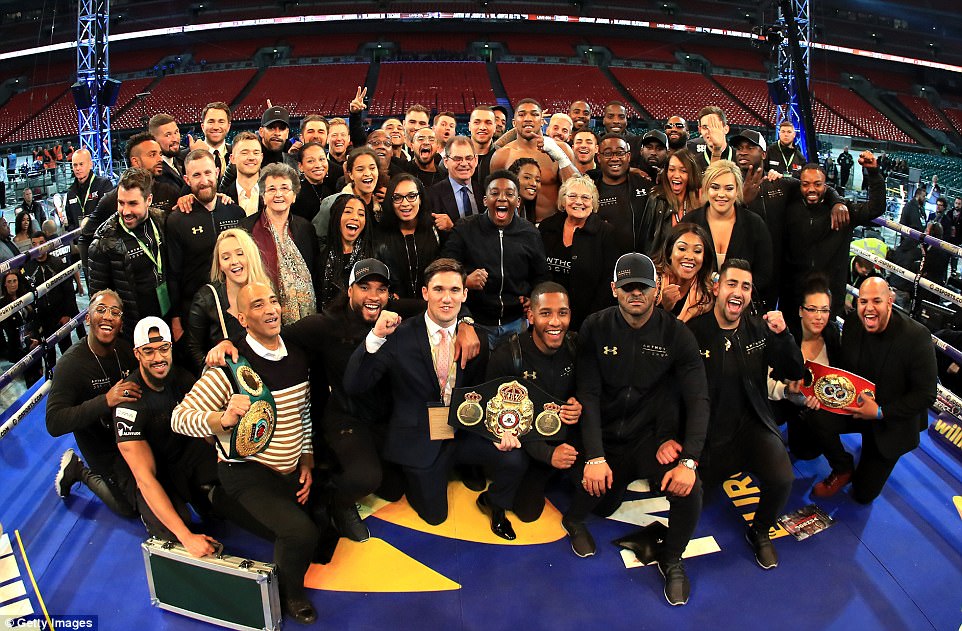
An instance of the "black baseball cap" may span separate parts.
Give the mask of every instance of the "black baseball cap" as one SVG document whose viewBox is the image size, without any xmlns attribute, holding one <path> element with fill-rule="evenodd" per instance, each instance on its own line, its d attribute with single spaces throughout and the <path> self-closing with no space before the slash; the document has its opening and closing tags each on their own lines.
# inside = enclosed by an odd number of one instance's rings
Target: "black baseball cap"
<svg viewBox="0 0 962 631">
<path fill-rule="evenodd" d="M 668 144 L 668 139 L 666 134 L 660 130 L 650 130 L 644 134 L 642 141 L 642 145 L 647 144 L 650 140 L 654 140 L 662 144 L 662 146 L 667 148 Z"/>
<path fill-rule="evenodd" d="M 276 122 L 281 122 L 290 128 L 290 113 L 286 108 L 278 106 L 269 108 L 265 111 L 260 122 L 262 127 L 267 127 Z"/>
<path fill-rule="evenodd" d="M 358 261 L 352 269 L 349 278 L 349 285 L 353 285 L 366 279 L 373 276 L 390 284 L 390 272 L 388 267 L 382 262 L 373 258 L 369 258 Z"/>
<path fill-rule="evenodd" d="M 613 281 L 617 289 L 629 284 L 638 283 L 651 287 L 657 287 L 655 266 L 648 256 L 638 253 L 627 253 L 618 258 L 614 270 Z"/>
<path fill-rule="evenodd" d="M 729 143 L 732 147 L 736 146 L 741 138 L 759 147 L 763 151 L 767 151 L 767 144 L 760 132 L 749 129 L 745 129 L 737 134 L 729 138 Z"/>
</svg>

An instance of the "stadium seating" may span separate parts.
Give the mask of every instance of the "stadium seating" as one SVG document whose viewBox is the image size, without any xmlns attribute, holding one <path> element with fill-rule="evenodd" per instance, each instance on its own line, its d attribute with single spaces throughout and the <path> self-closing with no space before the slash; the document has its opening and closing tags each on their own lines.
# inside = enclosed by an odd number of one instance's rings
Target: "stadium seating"
<svg viewBox="0 0 962 631">
<path fill-rule="evenodd" d="M 380 65 L 378 84 L 369 111 L 373 115 L 403 114 L 409 105 L 420 104 L 434 111 L 450 111 L 456 114 L 467 114 L 478 105 L 490 105 L 496 103 L 496 97 L 491 87 L 485 64 L 481 62 L 433 62 L 387 62 Z"/>
<path fill-rule="evenodd" d="M 505 63 L 498 63 L 498 70 L 510 101 L 514 103 L 523 98 L 529 97 L 538 100 L 545 112 L 567 112 L 572 101 L 583 100 L 590 104 L 592 112 L 601 115 L 604 104 L 612 100 L 625 101 L 622 96 L 597 67 L 577 65 Z M 627 104 L 626 109 L 629 116 L 638 116 L 632 107 Z"/>
<path fill-rule="evenodd" d="M 345 55 L 352 55 L 356 54 L 360 44 L 366 39 L 373 39 L 355 34 L 330 34 L 322 37 L 312 36 L 290 36 L 282 39 L 279 44 L 287 43 L 291 48 L 291 55 L 295 58 L 328 56 Z"/>
<path fill-rule="evenodd" d="M 593 38 L 593 43 L 607 46 L 615 57 L 626 60 L 657 62 L 670 64 L 677 63 L 674 55 L 675 45 L 664 42 L 640 39 L 632 39 L 612 37 L 603 39 Z"/>
<path fill-rule="evenodd" d="M 775 106 L 771 103 L 766 82 L 760 79 L 727 76 L 715 74 L 714 78 L 722 85 L 755 112 L 767 120 L 772 122 L 776 119 Z"/>
<path fill-rule="evenodd" d="M 812 91 L 815 98 L 827 105 L 867 133 L 870 138 L 915 144 L 913 140 L 864 100 L 852 91 L 834 84 L 816 81 L 812 83 Z"/>
<path fill-rule="evenodd" d="M 3 114 L 0 118 L 0 139 L 6 140 L 11 133 L 23 124 L 26 120 L 62 97 L 65 93 L 69 94 L 69 84 L 65 83 L 36 87 L 14 95 L 3 107 Z M 38 139 L 45 137 L 35 133 L 32 138 Z M 73 117 L 76 123 L 76 111 Z"/>
<path fill-rule="evenodd" d="M 169 47 L 156 48 L 118 52 L 112 52 L 110 60 L 110 70 L 112 75 L 136 72 L 148 72 L 164 58 L 177 52 L 175 48 Z"/>
<path fill-rule="evenodd" d="M 194 62 L 199 63 L 204 61 L 208 63 L 229 62 L 240 62 L 250 60 L 259 49 L 274 45 L 277 40 L 273 37 L 265 37 L 263 38 L 241 38 L 234 40 L 226 40 L 214 43 L 208 42 L 195 44 L 192 48 Z"/>
<path fill-rule="evenodd" d="M 69 135 L 76 135 L 78 131 L 78 114 L 71 91 L 67 89 L 61 96 L 51 103 L 33 119 L 10 134 L 3 140 L 15 142 L 22 142 L 40 138 L 46 138 Z"/>
<path fill-rule="evenodd" d="M 923 97 L 902 94 L 898 94 L 896 98 L 925 125 L 933 129 L 945 131 L 949 131 L 947 124 L 927 99 Z"/>
<path fill-rule="evenodd" d="M 938 175 L 939 182 L 944 192 L 948 187 L 957 190 L 962 189 L 962 159 L 944 156 L 897 151 L 887 154 L 894 160 L 904 159 L 912 167 L 920 168 L 922 172 L 921 176 L 922 182 L 930 182 L 932 175 Z"/>
<path fill-rule="evenodd" d="M 724 110 L 731 125 L 758 125 L 759 121 L 703 76 L 698 73 L 613 67 L 612 71 L 616 77 L 654 118 L 664 120 L 675 114 L 694 121 L 698 112 L 704 105 L 717 105 Z"/>
<path fill-rule="evenodd" d="M 329 116 L 347 116 L 349 112 L 349 103 L 354 98 L 356 86 L 364 84 L 368 64 L 333 64 L 326 65 L 274 67 L 267 70 L 248 94 L 235 109 L 234 118 L 238 120 L 259 119 L 266 108 L 266 103 L 269 98 L 273 104 L 287 107 L 296 118 L 314 113 Z"/>
<path fill-rule="evenodd" d="M 536 36 L 526 35 L 501 35 L 496 39 L 505 43 L 508 53 L 514 55 L 525 55 L 570 57 L 576 54 L 575 46 L 587 43 L 582 37 L 541 35 Z"/>
<path fill-rule="evenodd" d="M 698 54 L 706 58 L 716 68 L 743 70 L 751 72 L 766 72 L 765 59 L 758 49 L 744 48 L 729 48 L 686 43 L 679 46 L 680 52 Z"/>
<path fill-rule="evenodd" d="M 461 53 L 466 51 L 470 42 L 476 40 L 484 40 L 486 36 L 457 32 L 444 33 L 399 34 L 390 38 L 397 43 L 402 53 L 408 52 L 427 53 L 438 52 Z"/>
<path fill-rule="evenodd" d="M 955 129 L 958 133 L 962 133 L 962 109 L 949 107 L 944 107 L 943 110 L 946 115 L 952 123 Z"/>
</svg>

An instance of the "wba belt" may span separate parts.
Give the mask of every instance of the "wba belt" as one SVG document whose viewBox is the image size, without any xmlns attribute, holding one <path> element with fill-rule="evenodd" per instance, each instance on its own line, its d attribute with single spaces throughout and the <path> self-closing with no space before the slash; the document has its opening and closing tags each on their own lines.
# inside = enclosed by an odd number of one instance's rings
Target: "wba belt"
<svg viewBox="0 0 962 631">
<path fill-rule="evenodd" d="M 844 370 L 809 361 L 805 362 L 807 373 L 800 391 L 807 396 L 815 396 L 826 411 L 838 414 L 849 414 L 841 408 L 859 404 L 858 399 L 863 393 L 870 392 L 874 397 L 875 391 L 875 384 L 859 376 Z"/>
<path fill-rule="evenodd" d="M 448 422 L 452 427 L 471 431 L 489 439 L 499 441 L 504 434 L 513 434 L 523 442 L 545 440 L 563 440 L 565 435 L 565 426 L 561 420 L 560 413 L 563 402 L 554 398 L 530 381 L 524 379 L 500 378 L 469 388 L 456 388 L 452 393 Z"/>
<path fill-rule="evenodd" d="M 235 393 L 248 395 L 252 401 L 248 411 L 233 429 L 230 438 L 230 452 L 226 457 L 233 459 L 249 457 L 264 451 L 269 444 L 275 430 L 277 414 L 275 400 L 261 378 L 252 368 L 245 358 L 239 355 L 236 363 L 229 358 L 225 357 L 226 365 L 224 369 Z"/>
</svg>

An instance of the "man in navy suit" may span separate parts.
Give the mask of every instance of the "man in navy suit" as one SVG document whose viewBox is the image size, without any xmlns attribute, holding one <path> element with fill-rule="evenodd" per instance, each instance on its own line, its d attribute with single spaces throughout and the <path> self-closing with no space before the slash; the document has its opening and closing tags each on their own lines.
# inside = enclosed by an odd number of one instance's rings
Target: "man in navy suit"
<svg viewBox="0 0 962 631">
<path fill-rule="evenodd" d="M 158 113 L 151 118 L 148 123 L 148 131 L 154 138 L 160 146 L 162 155 L 162 171 L 157 177 L 157 181 L 168 183 L 179 190 L 185 189 L 183 177 L 183 161 L 181 155 L 181 136 L 176 119 L 171 115 L 164 113 Z"/>
<path fill-rule="evenodd" d="M 516 436 L 508 435 L 498 445 L 469 432 L 460 432 L 451 440 L 431 440 L 428 408 L 449 405 L 453 388 L 482 382 L 487 356 L 483 335 L 481 353 L 463 368 L 454 358 L 453 342 L 458 314 L 466 294 L 464 268 L 454 259 L 438 259 L 427 266 L 422 294 L 427 303 L 425 315 L 404 321 L 395 313 L 383 309 L 372 330 L 350 358 L 344 377 L 345 390 L 352 395 L 359 395 L 375 386 L 382 376 L 388 375 L 394 405 L 389 422 L 383 457 L 400 465 L 408 483 L 408 502 L 427 523 L 437 526 L 447 518 L 447 477 L 455 463 L 482 465 L 492 485 L 477 500 L 479 508 L 490 517 L 492 532 L 508 541 L 516 538 L 504 509 L 510 507 L 527 465 L 526 456 Z"/>
<path fill-rule="evenodd" d="M 435 221 L 436 229 L 449 232 L 461 218 L 476 214 L 483 209 L 481 188 L 474 179 L 478 161 L 472 142 L 468 137 L 456 136 L 448 140 L 445 150 L 444 164 L 448 175 L 446 179 L 435 184 L 428 189 L 427 199 Z"/>
</svg>

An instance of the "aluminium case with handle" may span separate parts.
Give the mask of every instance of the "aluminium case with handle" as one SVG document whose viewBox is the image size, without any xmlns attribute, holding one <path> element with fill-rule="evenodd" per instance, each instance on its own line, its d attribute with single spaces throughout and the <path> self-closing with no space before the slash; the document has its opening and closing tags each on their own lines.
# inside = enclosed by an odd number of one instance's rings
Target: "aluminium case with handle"
<svg viewBox="0 0 962 631">
<path fill-rule="evenodd" d="M 153 606 L 231 629 L 255 631 L 278 631 L 281 626 L 281 611 L 276 568 L 274 564 L 255 561 L 220 553 L 202 558 L 192 557 L 181 544 L 152 537 L 142 544 L 142 548 L 151 600 Z"/>
</svg>

